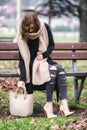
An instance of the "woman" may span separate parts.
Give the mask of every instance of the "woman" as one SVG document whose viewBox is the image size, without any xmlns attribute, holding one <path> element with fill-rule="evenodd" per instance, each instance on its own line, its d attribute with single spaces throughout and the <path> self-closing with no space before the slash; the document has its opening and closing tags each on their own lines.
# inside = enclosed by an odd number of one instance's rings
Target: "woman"
<svg viewBox="0 0 87 130">
<path fill-rule="evenodd" d="M 67 93 L 66 80 L 64 68 L 62 68 L 62 66 L 54 62 L 50 57 L 50 55 L 54 48 L 54 43 L 52 34 L 50 29 L 48 25 L 40 20 L 35 12 L 30 12 L 24 16 L 19 27 L 18 36 L 17 41 L 18 39 L 19 51 L 19 60 L 20 76 L 20 80 L 18 83 L 18 87 L 23 87 L 25 86 L 28 93 L 33 93 L 33 90 L 36 89 L 40 90 L 45 89 L 46 89 L 46 103 L 43 107 L 46 113 L 48 118 L 52 118 L 57 116 L 53 114 L 53 106 L 52 102 L 53 92 L 55 85 L 56 82 L 57 88 L 59 90 L 61 103 L 60 108 L 61 113 L 63 113 L 66 117 L 74 113 L 72 112 L 70 112 L 68 107 L 67 100 Z M 33 80 L 34 76 L 35 76 L 34 73 L 35 69 L 33 68 L 37 66 L 37 64 L 34 66 L 36 60 L 39 62 L 44 61 L 42 60 L 47 59 L 48 67 L 49 69 L 46 74 L 49 73 L 50 75 L 50 79 L 48 78 L 47 82 L 42 84 L 38 84 L 36 85 Z M 42 76 L 43 78 L 43 75 Z M 40 80 L 39 81 L 40 83 Z"/>
</svg>

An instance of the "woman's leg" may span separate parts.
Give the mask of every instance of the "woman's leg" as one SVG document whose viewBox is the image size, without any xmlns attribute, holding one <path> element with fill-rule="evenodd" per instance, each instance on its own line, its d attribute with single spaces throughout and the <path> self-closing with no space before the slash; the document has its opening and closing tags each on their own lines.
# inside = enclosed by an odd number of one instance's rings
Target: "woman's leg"
<svg viewBox="0 0 87 130">
<path fill-rule="evenodd" d="M 49 65 L 49 70 L 51 78 L 51 79 L 46 85 L 46 95 L 47 97 L 46 98 L 47 102 L 52 102 L 53 93 L 56 79 L 57 70 L 55 65 Z"/>
<path fill-rule="evenodd" d="M 67 96 L 67 88 L 66 77 L 64 68 L 60 65 L 57 65 L 57 70 L 58 84 L 58 88 L 59 90 L 61 103 L 60 108 L 62 115 L 63 116 L 69 116 L 74 113 L 72 112 L 70 112 L 68 107 Z"/>
<path fill-rule="evenodd" d="M 46 85 L 46 104 L 44 105 L 44 109 L 46 113 L 48 118 L 50 118 L 57 117 L 57 116 L 53 114 L 53 105 L 52 100 L 54 88 L 55 84 L 56 76 L 57 71 L 55 66 L 49 65 L 49 70 L 51 78 L 51 79 Z"/>
<path fill-rule="evenodd" d="M 60 65 L 55 66 L 57 67 L 57 80 L 59 92 L 60 96 L 60 100 L 67 99 L 67 88 L 66 77 L 64 68 Z"/>
</svg>

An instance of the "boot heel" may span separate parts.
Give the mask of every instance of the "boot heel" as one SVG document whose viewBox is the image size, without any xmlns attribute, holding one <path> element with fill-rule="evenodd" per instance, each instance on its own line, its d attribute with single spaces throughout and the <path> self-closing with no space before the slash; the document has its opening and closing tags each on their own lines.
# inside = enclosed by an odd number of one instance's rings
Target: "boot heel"
<svg viewBox="0 0 87 130">
<path fill-rule="evenodd" d="M 62 117 L 66 116 L 65 115 L 63 111 L 63 109 L 61 105 L 60 107 L 60 112 Z"/>
<path fill-rule="evenodd" d="M 64 117 L 65 115 L 63 111 L 61 111 L 61 116 Z"/>
<path fill-rule="evenodd" d="M 46 103 L 43 108 L 45 112 L 45 117 L 49 118 L 53 118 L 57 117 L 57 116 L 53 114 L 53 110 L 52 103 Z"/>
<path fill-rule="evenodd" d="M 47 118 L 47 114 L 44 109 L 44 117 Z"/>
<path fill-rule="evenodd" d="M 60 109 L 60 110 L 62 117 L 66 116 L 67 117 L 73 114 L 75 112 L 70 112 L 68 108 L 66 110 L 61 104 Z"/>
</svg>

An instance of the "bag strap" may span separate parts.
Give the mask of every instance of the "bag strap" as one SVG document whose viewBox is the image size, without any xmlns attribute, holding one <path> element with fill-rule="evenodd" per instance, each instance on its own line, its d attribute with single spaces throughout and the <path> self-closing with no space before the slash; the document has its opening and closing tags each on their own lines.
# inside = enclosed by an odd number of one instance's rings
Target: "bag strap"
<svg viewBox="0 0 87 130">
<path fill-rule="evenodd" d="M 15 99 L 16 97 L 17 99 L 18 91 L 23 90 L 24 98 L 25 100 L 26 98 L 26 96 L 27 92 L 25 87 L 18 87 L 16 90 L 15 95 Z"/>
</svg>

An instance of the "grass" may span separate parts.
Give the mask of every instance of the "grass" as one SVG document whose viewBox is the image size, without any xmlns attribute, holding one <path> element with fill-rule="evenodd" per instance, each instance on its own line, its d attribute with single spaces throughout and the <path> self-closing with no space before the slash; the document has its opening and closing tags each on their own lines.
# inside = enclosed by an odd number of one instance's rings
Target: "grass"
<svg viewBox="0 0 87 130">
<path fill-rule="evenodd" d="M 74 117 L 75 118 L 74 116 L 72 120 L 69 116 L 68 120 L 67 118 L 61 119 L 63 118 L 61 118 L 54 120 L 55 119 L 50 119 L 36 118 L 32 119 L 34 118 L 28 117 L 30 118 L 24 118 L 18 119 L 13 121 L 9 120 L 6 122 L 4 122 L 0 121 L 0 129 L 5 130 L 50 130 L 50 128 L 56 125 L 60 125 L 60 126 L 64 124 L 68 121 L 69 122 L 70 121 L 74 121 Z"/>
<path fill-rule="evenodd" d="M 3 118 L 0 118 L 0 130 L 51 130 L 51 127 L 55 126 L 59 126 L 61 128 L 60 130 L 62 130 L 63 127 L 64 128 L 66 123 L 75 121 L 80 119 L 84 119 L 84 118 L 80 113 L 79 117 L 77 114 L 77 116 L 73 115 L 69 117 L 64 117 L 63 119 L 60 115 L 59 113 L 58 118 L 50 119 L 45 118 L 43 115 L 44 111 L 43 110 L 42 105 L 45 101 L 45 95 L 46 97 L 45 93 L 43 93 L 36 91 L 34 93 L 34 113 L 36 114 L 30 117 L 20 118 L 19 117 L 11 119 L 9 115 L 7 119 L 4 115 L 4 114 L 9 112 L 9 96 L 8 92 L 4 91 L 0 91 L 0 112 L 2 116 L 3 114 Z M 83 110 L 87 108 L 87 100 L 86 93 L 87 85 L 87 81 L 85 82 L 84 89 L 83 89 L 80 101 L 80 104 L 76 104 L 74 99 L 73 86 L 73 81 L 72 79 L 68 79 L 67 84 L 68 82 L 68 97 L 69 105 L 70 109 L 74 109 L 74 111 L 79 110 Z M 57 103 L 56 101 L 55 94 L 54 92 L 53 100 L 55 105 Z M 59 102 L 58 103 L 59 105 Z"/>
<path fill-rule="evenodd" d="M 4 34 L 0 32 L 0 38 L 4 38 L 2 39 L 9 38 L 10 39 L 11 37 L 11 39 L 15 37 L 14 34 L 9 34 L 11 33 Z"/>
<path fill-rule="evenodd" d="M 57 42 L 62 43 L 72 43 L 79 42 L 79 39 L 77 38 L 68 38 L 64 37 L 63 39 L 61 36 L 61 38 L 57 36 L 56 38 L 54 35 L 54 39 L 55 43 L 59 43 Z"/>
</svg>

